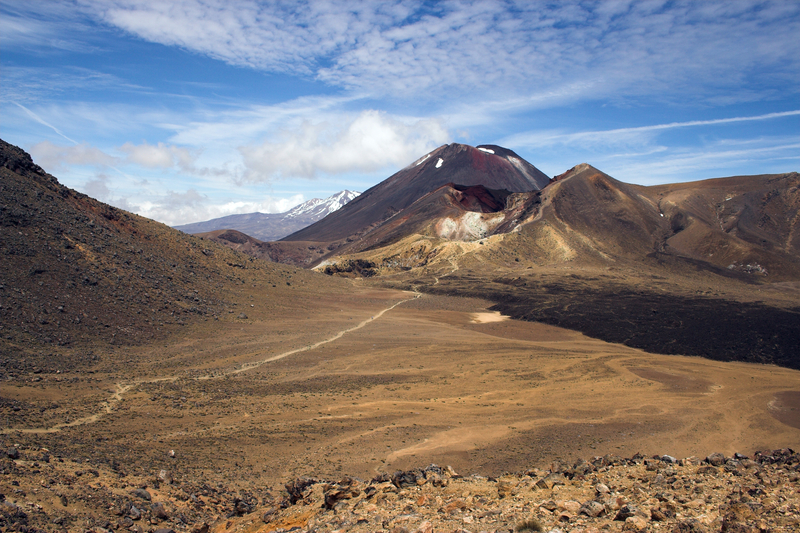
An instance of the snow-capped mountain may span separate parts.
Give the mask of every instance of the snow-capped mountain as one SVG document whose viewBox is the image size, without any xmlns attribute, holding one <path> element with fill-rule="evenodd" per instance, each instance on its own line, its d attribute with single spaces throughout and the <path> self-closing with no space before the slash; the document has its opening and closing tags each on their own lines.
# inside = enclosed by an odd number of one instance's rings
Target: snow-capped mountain
<svg viewBox="0 0 800 533">
<path fill-rule="evenodd" d="M 293 208 L 285 214 L 285 218 L 313 218 L 313 222 L 321 219 L 333 212 L 339 209 L 350 201 L 357 197 L 361 193 L 347 190 L 343 190 L 325 199 L 312 199 L 301 204 Z"/>
<path fill-rule="evenodd" d="M 187 233 L 197 234 L 226 229 L 234 229 L 262 241 L 274 241 L 291 234 L 303 228 L 320 220 L 340 208 L 360 194 L 359 192 L 346 190 L 337 193 L 325 199 L 312 199 L 301 204 L 284 213 L 268 214 L 255 212 L 247 214 L 231 215 L 207 221 L 177 226 L 174 228 Z"/>
</svg>

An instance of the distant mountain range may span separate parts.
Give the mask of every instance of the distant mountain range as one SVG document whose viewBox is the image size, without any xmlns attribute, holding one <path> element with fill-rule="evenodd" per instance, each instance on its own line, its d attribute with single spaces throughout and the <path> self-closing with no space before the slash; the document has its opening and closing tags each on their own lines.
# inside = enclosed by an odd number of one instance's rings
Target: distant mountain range
<svg viewBox="0 0 800 533">
<path fill-rule="evenodd" d="M 230 229 L 236 230 L 262 241 L 275 241 L 300 230 L 320 220 L 343 206 L 358 196 L 359 192 L 344 190 L 324 199 L 315 198 L 301 204 L 286 212 L 273 214 L 255 213 L 231 215 L 206 221 L 176 226 L 175 229 L 191 234 L 198 234 Z"/>
<path fill-rule="evenodd" d="M 795 279 L 800 273 L 798 254 L 800 248 L 798 174 L 743 176 L 647 187 L 623 183 L 585 163 L 551 179 L 513 152 L 500 146 L 449 144 L 436 149 L 370 189 L 342 209 L 270 245 L 269 256 L 272 260 L 337 272 L 343 268 L 348 275 L 353 264 L 374 264 L 373 271 L 386 274 L 416 267 L 450 267 L 464 254 L 491 265 L 504 253 L 514 261 L 539 265 L 563 261 L 619 268 L 622 263 L 633 261 L 678 262 L 678 270 L 704 269 L 725 276 L 739 276 L 748 279 L 769 274 L 771 279 Z M 453 246 L 453 242 L 478 243 L 479 247 Z"/>
</svg>

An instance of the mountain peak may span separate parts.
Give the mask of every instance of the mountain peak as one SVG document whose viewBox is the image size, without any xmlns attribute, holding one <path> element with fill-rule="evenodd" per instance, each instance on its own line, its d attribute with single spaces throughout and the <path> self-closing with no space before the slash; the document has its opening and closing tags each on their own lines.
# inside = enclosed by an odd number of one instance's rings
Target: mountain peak
<svg viewBox="0 0 800 533">
<path fill-rule="evenodd" d="M 296 206 L 290 210 L 282 213 L 255 213 L 231 215 L 206 221 L 177 226 L 174 228 L 188 233 L 197 234 L 229 229 L 237 230 L 262 241 L 274 241 L 286 236 L 325 217 L 331 213 L 339 209 L 360 194 L 359 192 L 344 190 L 324 199 L 314 198 Z"/>
<path fill-rule="evenodd" d="M 357 197 L 361 193 L 347 190 L 343 190 L 325 199 L 314 198 L 293 208 L 285 214 L 285 218 L 296 218 L 300 217 L 313 218 L 312 223 L 339 209 L 349 202 Z"/>
<path fill-rule="evenodd" d="M 477 147 L 456 143 L 438 147 L 364 193 L 345 207 L 325 219 L 283 239 L 283 240 L 329 242 L 345 239 L 387 220 L 427 194 L 448 183 L 469 186 L 481 185 L 491 190 L 506 190 L 513 193 L 540 190 L 550 183 L 550 178 L 511 150 L 495 145 L 481 145 Z"/>
</svg>

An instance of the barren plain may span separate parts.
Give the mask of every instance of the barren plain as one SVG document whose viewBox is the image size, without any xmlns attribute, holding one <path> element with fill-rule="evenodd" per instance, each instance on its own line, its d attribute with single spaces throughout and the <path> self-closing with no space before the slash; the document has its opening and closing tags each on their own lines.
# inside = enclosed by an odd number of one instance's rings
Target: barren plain
<svg viewBox="0 0 800 533">
<path fill-rule="evenodd" d="M 433 463 L 450 466 L 460 473 L 496 476 L 560 460 L 568 462 L 610 453 L 627 458 L 637 453 L 704 457 L 712 452 L 735 453 L 796 446 L 800 436 L 798 417 L 799 372 L 774 366 L 652 354 L 548 325 L 506 319 L 487 310 L 491 302 L 371 288 L 356 280 L 350 293 L 329 299 L 304 297 L 278 315 L 255 296 L 246 317 L 184 332 L 160 345 L 125 348 L 92 369 L 72 373 L 69 368 L 26 376 L 3 384 L 5 445 L 48 450 L 53 454 L 95 464 L 112 464 L 117 471 L 151 480 L 163 469 L 178 481 L 200 480 L 213 486 L 270 487 L 276 494 L 287 481 L 303 475 L 332 480 L 349 474 L 363 479 Z M 14 491 L 5 477 L 0 491 Z"/>
</svg>

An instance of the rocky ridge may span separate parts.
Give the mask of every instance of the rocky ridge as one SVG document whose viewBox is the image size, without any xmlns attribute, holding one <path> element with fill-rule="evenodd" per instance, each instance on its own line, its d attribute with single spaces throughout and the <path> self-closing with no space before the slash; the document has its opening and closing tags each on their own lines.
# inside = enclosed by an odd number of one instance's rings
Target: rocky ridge
<svg viewBox="0 0 800 533">
<path fill-rule="evenodd" d="M 459 475 L 449 467 L 432 466 L 377 476 L 368 482 L 348 477 L 332 482 L 303 476 L 276 488 L 230 487 L 176 479 L 164 468 L 148 477 L 127 475 L 117 464 L 101 465 L 51 455 L 46 449 L 6 445 L 0 464 L 0 527 L 7 531 L 165 532 L 202 532 L 381 531 L 396 533 L 540 531 L 568 533 L 610 531 L 645 531 L 679 533 L 747 533 L 796 531 L 800 524 L 800 455 L 790 449 L 729 457 L 716 453 L 701 460 L 696 458 L 677 459 L 667 455 L 646 457 L 639 454 L 627 459 L 608 455 L 570 464 L 558 463 L 496 478 Z"/>
</svg>

